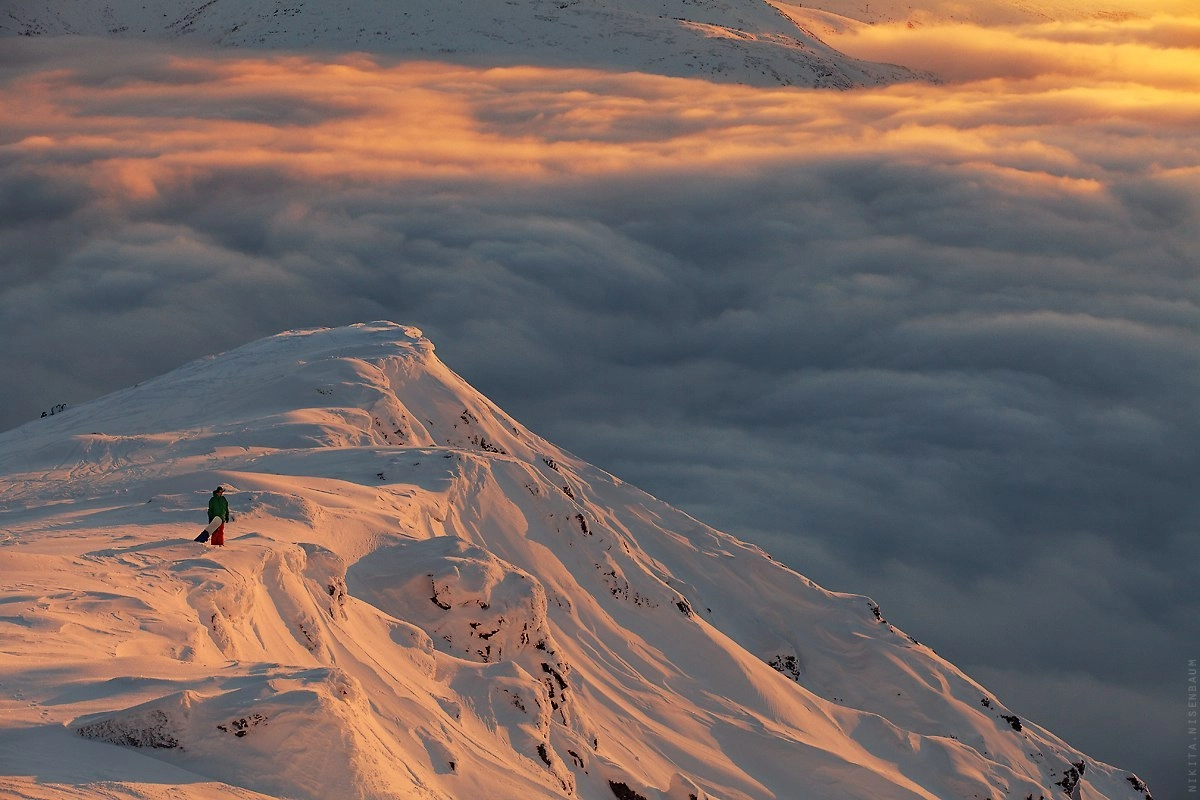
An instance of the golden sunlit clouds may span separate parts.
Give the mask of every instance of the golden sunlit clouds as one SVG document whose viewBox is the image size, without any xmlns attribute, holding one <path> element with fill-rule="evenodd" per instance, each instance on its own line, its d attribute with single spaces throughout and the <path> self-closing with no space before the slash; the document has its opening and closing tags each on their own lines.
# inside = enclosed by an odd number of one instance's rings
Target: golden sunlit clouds
<svg viewBox="0 0 1200 800">
<path fill-rule="evenodd" d="M 1193 9 L 1191 14 L 1142 18 L 991 27 L 962 24 L 907 25 L 899 24 L 855 25 L 840 28 L 828 27 L 823 32 L 830 44 L 858 58 L 898 63 L 933 72 L 948 81 L 959 82 L 992 79 L 1039 80 L 1046 85 L 1065 81 L 1143 85 L 1174 89 L 1195 89 L 1200 86 L 1200 14 Z"/>
<path fill-rule="evenodd" d="M 167 56 L 136 47 L 123 68 L 121 58 L 108 53 L 101 73 L 80 67 L 15 70 L 0 92 L 0 106 L 10 111 L 5 148 L 19 150 L 34 163 L 66 160 L 72 168 L 97 171 L 99 182 L 134 199 L 154 197 L 157 182 L 194 179 L 210 170 L 259 168 L 290 175 L 342 180 L 445 179 L 554 181 L 570 176 L 771 170 L 772 165 L 871 152 L 907 161 L 982 165 L 991 162 L 1004 169 L 1043 171 L 1067 181 L 1095 182 L 1085 139 L 1114 147 L 1104 160 L 1120 159 L 1123 140 L 1148 127 L 1170 129 L 1200 126 L 1200 51 L 1191 45 L 1200 29 L 1200 18 L 1158 18 L 1117 23 L 1093 22 L 986 30 L 963 25 L 909 29 L 866 25 L 840 43 L 862 57 L 902 61 L 940 72 L 952 81 L 943 85 L 912 84 L 842 93 L 783 89 L 765 90 L 645 75 L 528 68 L 483 69 L 419 62 L 385 65 L 360 56 L 328 61 L 297 56 Z M 1182 160 L 1162 152 L 1162 164 L 1180 166 Z M 38 43 L 21 44 L 36 62 Z"/>
<path fill-rule="evenodd" d="M 914 83 L 846 92 L 755 88 L 641 74 L 522 67 L 482 68 L 431 62 L 387 62 L 360 55 L 333 58 L 235 53 L 168 53 L 150 44 L 131 45 L 114 54 L 104 42 L 19 41 L 0 73 L 0 107 L 5 117 L 0 148 L 22 179 L 44 182 L 70 198 L 82 192 L 113 213 L 156 213 L 155 209 L 196 202 L 230 184 L 265 194 L 301 191 L 391 194 L 426 186 L 432 197 L 457 197 L 480 192 L 551 193 L 599 182 L 611 185 L 716 186 L 733 181 L 770 185 L 782 176 L 857 171 L 865 165 L 917 175 L 952 192 L 930 187 L 922 198 L 950 209 L 969 201 L 991 226 L 1019 209 L 1045 207 L 1057 215 L 1138 213 L 1151 224 L 1167 224 L 1190 212 L 1199 193 L 1200 49 L 1188 46 L 1198 20 L 1158 17 L 1145 20 L 1014 27 L 987 31 L 969 26 L 898 30 L 878 24 L 852 37 L 858 45 L 938 53 L 952 68 L 944 84 Z M 887 197 L 877 187 L 863 187 L 864 197 Z"/>
</svg>

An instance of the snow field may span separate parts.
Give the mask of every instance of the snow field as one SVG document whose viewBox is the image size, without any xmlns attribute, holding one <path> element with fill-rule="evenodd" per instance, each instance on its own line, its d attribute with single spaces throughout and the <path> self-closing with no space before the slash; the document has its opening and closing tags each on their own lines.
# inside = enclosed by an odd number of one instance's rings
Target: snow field
<svg viewBox="0 0 1200 800">
<path fill-rule="evenodd" d="M 15 747 L 0 757 L 0 793 L 16 797 L 211 798 L 611 798 L 949 798 L 1055 796 L 1073 764 L 1085 764 L 1078 791 L 1085 797 L 1141 798 L 1127 774 L 1091 760 L 1007 709 L 982 687 L 892 625 L 868 597 L 827 592 L 753 547 L 708 527 L 524 430 L 445 367 L 416 329 L 375 322 L 342 330 L 290 331 L 0 436 L 3 540 L 0 544 L 0 741 Z M 220 482 L 236 514 L 223 549 L 195 543 L 208 493 Z M 238 377 L 237 397 L 200 401 L 195 390 Z M 54 759 L 32 746 L 17 742 L 52 744 Z"/>
</svg>

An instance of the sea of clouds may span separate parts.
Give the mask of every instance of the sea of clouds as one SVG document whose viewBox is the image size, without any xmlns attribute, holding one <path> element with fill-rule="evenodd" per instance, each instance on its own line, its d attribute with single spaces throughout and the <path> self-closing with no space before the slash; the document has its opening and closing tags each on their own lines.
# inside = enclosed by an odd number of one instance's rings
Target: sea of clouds
<svg viewBox="0 0 1200 800">
<path fill-rule="evenodd" d="M 710 523 L 752 541 L 829 588 L 871 594 L 891 620 L 981 680 L 1010 705 L 1095 756 L 1139 773 L 1161 799 L 1183 790 L 1185 667 L 1200 641 L 1195 599 L 1200 428 L 1200 19 L 1172 18 L 1007 29 L 875 27 L 836 43 L 860 56 L 938 71 L 944 82 L 855 91 L 767 90 L 641 75 L 231 52 L 191 52 L 128 41 L 6 40 L 0 58 L 0 430 L 159 374 L 190 360 L 286 329 L 385 318 L 422 327 L 447 363 L 514 416 L 555 442 Z"/>
</svg>

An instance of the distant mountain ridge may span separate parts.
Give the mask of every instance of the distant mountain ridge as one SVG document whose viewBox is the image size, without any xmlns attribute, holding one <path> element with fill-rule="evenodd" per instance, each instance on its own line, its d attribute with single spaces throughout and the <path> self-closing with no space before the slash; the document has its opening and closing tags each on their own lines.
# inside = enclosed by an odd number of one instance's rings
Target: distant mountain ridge
<svg viewBox="0 0 1200 800">
<path fill-rule="evenodd" d="M 118 800 L 490 798 L 609 800 L 836 800 L 965 798 L 1150 798 L 1138 777 L 1089 758 L 1028 720 L 894 625 L 867 597 L 826 591 L 761 551 L 701 523 L 544 440 L 501 411 L 438 360 L 432 344 L 413 328 L 377 321 L 345 328 L 292 331 L 252 343 L 0 435 L 0 642 L 0 794 L 38 800 L 103 795 Z M 195 543 L 207 495 L 217 483 L 225 487 L 235 512 L 224 550 Z"/>
<path fill-rule="evenodd" d="M 354 0 L 339 4 L 294 0 L 217 0 L 145 4 L 137 0 L 75 0 L 69 3 L 9 0 L 0 16 L 0 35 L 47 36 L 74 35 L 171 40 L 233 48 L 333 52 L 359 51 L 391 57 L 460 61 L 489 66 L 518 65 L 611 69 L 766 86 L 781 85 L 846 88 L 914 80 L 921 77 L 902 67 L 858 61 L 829 47 L 764 0 L 397 0 L 385 3 Z"/>
</svg>

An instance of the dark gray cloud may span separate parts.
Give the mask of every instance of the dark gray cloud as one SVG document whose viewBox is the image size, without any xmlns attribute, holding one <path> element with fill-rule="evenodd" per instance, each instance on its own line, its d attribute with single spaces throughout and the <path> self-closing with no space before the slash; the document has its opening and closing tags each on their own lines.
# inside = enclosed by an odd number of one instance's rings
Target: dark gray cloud
<svg viewBox="0 0 1200 800">
<path fill-rule="evenodd" d="M 753 541 L 829 588 L 872 594 L 892 621 L 987 683 L 1012 707 L 1097 757 L 1141 773 L 1161 797 L 1182 782 L 1173 709 L 1200 630 L 1194 607 L 1200 385 L 1199 105 L 1192 92 L 1146 80 L 1142 92 L 1089 91 L 1055 78 L 839 94 L 718 87 L 642 76 L 304 62 L 236 56 L 176 59 L 146 47 L 128 53 L 21 42 L 0 65 L 0 101 L 28 112 L 6 120 L 0 156 L 0 367 L 0 429 L 19 425 L 59 402 L 75 403 L 282 329 L 387 318 L 423 327 L 450 366 L 533 429 L 709 523 Z"/>
</svg>

